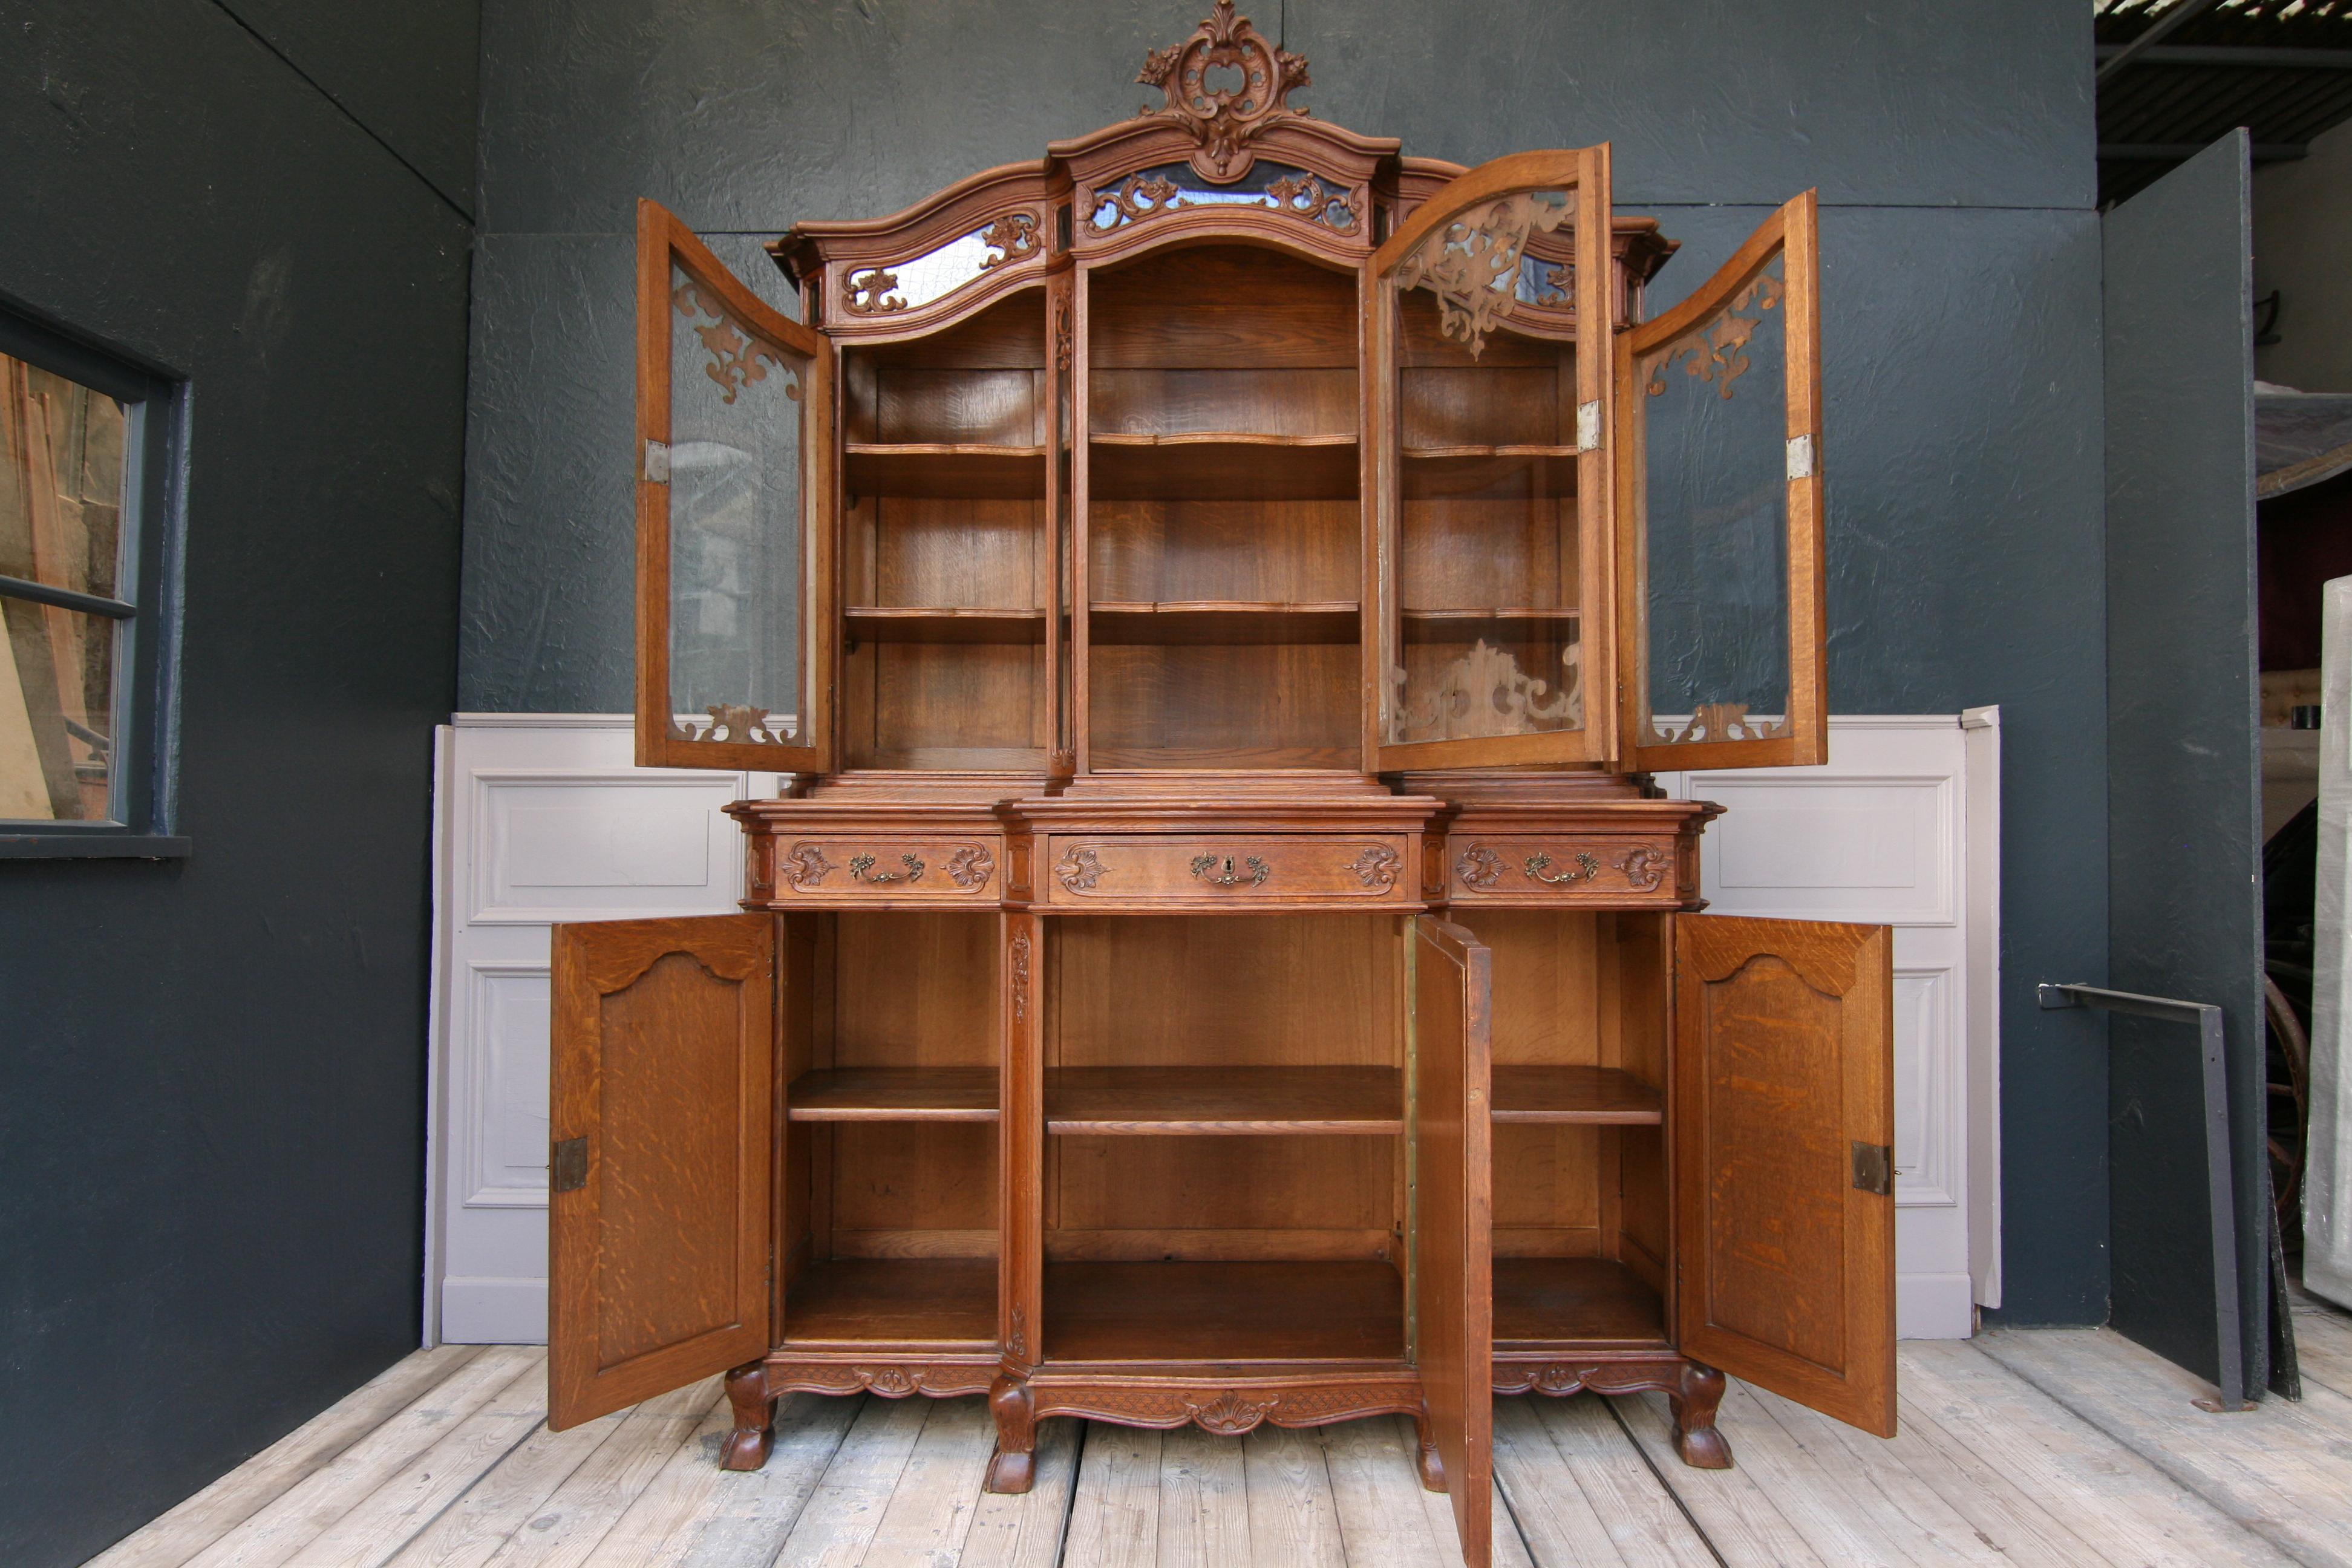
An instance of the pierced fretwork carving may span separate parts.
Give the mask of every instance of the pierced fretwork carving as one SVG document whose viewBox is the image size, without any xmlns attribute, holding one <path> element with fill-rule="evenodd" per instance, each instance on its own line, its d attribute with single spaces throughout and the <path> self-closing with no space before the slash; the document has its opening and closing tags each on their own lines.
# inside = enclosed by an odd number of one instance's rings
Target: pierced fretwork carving
<svg viewBox="0 0 2352 1568">
<path fill-rule="evenodd" d="M 1785 716 L 1778 724 L 1748 717 L 1745 703 L 1721 702 L 1697 705 L 1689 721 L 1680 729 L 1653 719 L 1653 729 L 1658 742 L 1671 744 L 1779 738 L 1789 731 Z"/>
<path fill-rule="evenodd" d="M 847 310 L 854 315 L 871 315 L 895 312 L 908 309 L 908 301 L 893 293 L 899 282 L 898 276 L 883 268 L 874 267 L 847 272 L 844 278 L 844 302 Z"/>
<path fill-rule="evenodd" d="M 1502 875 L 1503 864 L 1501 857 L 1494 850 L 1480 846 L 1465 849 L 1457 858 L 1454 868 L 1456 877 L 1465 886 L 1475 889 L 1484 889 L 1493 887 Z"/>
<path fill-rule="evenodd" d="M 678 313 L 695 323 L 692 329 L 711 356 L 704 374 L 722 389 L 721 402 L 732 405 L 743 388 L 764 380 L 772 369 L 783 373 L 785 396 L 797 402 L 802 395 L 797 368 L 768 343 L 743 331 L 715 295 L 689 279 L 675 287 L 672 300 Z M 703 315 L 715 319 L 707 324 L 697 320 Z"/>
<path fill-rule="evenodd" d="M 1025 211 L 1004 214 L 981 232 L 982 242 L 998 254 L 984 258 L 979 264 L 982 270 L 988 270 L 1036 253 L 1040 244 L 1035 216 Z"/>
<path fill-rule="evenodd" d="M 775 722 L 772 716 L 761 706 L 719 704 L 706 710 L 712 722 L 700 728 L 673 720 L 669 736 L 680 742 L 789 745 L 792 733 L 790 726 Z"/>
<path fill-rule="evenodd" d="M 1360 222 L 1360 193 L 1352 189 L 1334 189 L 1325 186 L 1319 179 L 1310 174 L 1303 177 L 1286 176 L 1270 183 L 1265 191 L 1280 209 L 1297 215 L 1342 234 L 1355 233 Z"/>
<path fill-rule="evenodd" d="M 1093 848 L 1075 848 L 1066 852 L 1054 868 L 1057 879 L 1071 891 L 1090 891 L 1096 885 L 1106 869 Z"/>
<path fill-rule="evenodd" d="M 1751 366 L 1746 350 L 1765 312 L 1779 307 L 1785 292 L 1784 279 L 1772 269 L 1780 265 L 1777 258 L 1742 289 L 1724 313 L 1693 328 L 1669 343 L 1652 359 L 1645 391 L 1652 397 L 1662 395 L 1666 388 L 1666 378 L 1678 359 L 1684 361 L 1685 372 L 1700 380 L 1715 384 L 1722 399 L 1733 396 L 1733 383 Z"/>
<path fill-rule="evenodd" d="M 1215 0 L 1214 9 L 1189 40 L 1150 52 L 1137 81 L 1163 89 L 1166 107 L 1142 112 L 1185 125 L 1202 144 L 1193 162 L 1204 174 L 1222 181 L 1238 177 L 1249 165 L 1244 144 L 1267 125 L 1305 113 L 1287 105 L 1287 92 L 1310 85 L 1307 60 L 1264 39 L 1246 17 L 1236 16 L 1234 0 Z M 1213 83 L 1210 73 L 1222 69 L 1223 78 Z M 1240 79 L 1234 85 L 1223 85 L 1234 75 Z"/>
<path fill-rule="evenodd" d="M 986 848 L 969 845 L 954 852 L 945 864 L 945 873 L 959 889 L 970 889 L 984 883 L 994 869 L 993 858 Z"/>
<path fill-rule="evenodd" d="M 783 858 L 787 883 L 797 891 L 819 885 L 836 867 L 826 858 L 818 845 L 803 843 L 795 846 Z"/>
<path fill-rule="evenodd" d="M 1396 705 L 1391 741 L 1395 743 L 1520 734 L 1580 727 L 1583 721 L 1580 645 L 1570 644 L 1560 656 L 1567 678 L 1556 694 L 1550 683 L 1524 672 L 1510 650 L 1481 640 L 1433 678 L 1414 680 L 1402 668 L 1390 670 Z"/>
<path fill-rule="evenodd" d="M 1657 889 L 1674 861 L 1671 856 L 1654 847 L 1641 846 L 1628 852 L 1617 862 L 1632 889 L 1639 892 Z"/>
<path fill-rule="evenodd" d="M 1438 296 L 1443 333 L 1465 342 L 1475 358 L 1482 351 L 1485 336 L 1517 303 L 1522 256 L 1532 233 L 1555 231 L 1574 216 L 1577 202 L 1573 191 L 1518 192 L 1473 208 L 1430 233 L 1397 269 L 1394 280 L 1401 290 L 1427 286 Z"/>
<path fill-rule="evenodd" d="M 1394 850 L 1385 846 L 1377 845 L 1365 848 L 1349 867 L 1368 889 L 1385 889 L 1393 886 L 1402 861 Z"/>
<path fill-rule="evenodd" d="M 1170 180 L 1147 174 L 1131 174 L 1118 186 L 1096 193 L 1093 210 L 1097 216 L 1092 220 L 1097 227 L 1118 227 L 1171 209 L 1181 204 L 1178 202 L 1179 187 Z M 1108 225 L 1100 221 L 1100 210 L 1106 204 L 1115 210 Z"/>
</svg>

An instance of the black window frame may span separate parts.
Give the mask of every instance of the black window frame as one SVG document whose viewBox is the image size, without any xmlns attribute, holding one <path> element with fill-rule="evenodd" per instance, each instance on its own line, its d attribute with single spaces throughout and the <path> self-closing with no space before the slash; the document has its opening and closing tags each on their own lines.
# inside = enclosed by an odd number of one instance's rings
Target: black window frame
<svg viewBox="0 0 2352 1568">
<path fill-rule="evenodd" d="M 114 398 L 125 405 L 123 507 L 116 596 L 132 613 L 100 609 L 90 595 L 68 594 L 9 579 L 0 596 L 105 613 L 121 625 L 116 660 L 111 767 L 117 820 L 92 822 L 0 819 L 0 860 L 85 858 L 176 858 L 189 854 L 189 840 L 178 833 L 176 702 L 181 600 L 180 559 L 184 489 L 183 463 L 187 382 L 50 325 L 0 296 L 0 352 Z"/>
</svg>

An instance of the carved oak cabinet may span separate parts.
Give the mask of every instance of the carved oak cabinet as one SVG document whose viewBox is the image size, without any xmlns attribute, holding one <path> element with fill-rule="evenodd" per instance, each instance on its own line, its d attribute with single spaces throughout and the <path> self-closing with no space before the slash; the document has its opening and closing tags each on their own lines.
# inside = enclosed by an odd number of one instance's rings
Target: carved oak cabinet
<svg viewBox="0 0 2352 1568">
<path fill-rule="evenodd" d="M 797 322 L 761 303 L 662 208 L 640 210 L 638 760 L 790 775 L 783 797 L 743 802 L 744 914 L 558 927 L 554 952 L 551 1424 L 562 1427 L 723 1370 L 738 1422 L 723 1463 L 757 1468 L 786 1391 L 987 1396 L 1000 1434 L 991 1488 L 1027 1488 L 1037 1420 L 1055 1415 L 1230 1433 L 1402 1412 L 1419 1423 L 1424 1484 L 1449 1491 L 1468 1562 L 1488 1560 L 1491 1399 L 1498 1393 L 1664 1390 L 1686 1462 L 1729 1465 L 1713 1415 L 1727 1372 L 1884 1436 L 1894 1425 L 1889 947 L 1884 929 L 1697 914 L 1699 832 L 1717 807 L 1658 798 L 1649 770 L 1811 763 L 1824 755 L 1815 205 L 1799 195 L 1678 306 L 1645 312 L 1644 287 L 1675 248 L 1651 219 L 1612 214 L 1609 148 L 1519 153 L 1466 171 L 1321 122 L 1288 103 L 1307 72 L 1221 1 L 1195 35 L 1145 62 L 1165 104 L 876 221 L 805 223 L 771 247 L 802 302 Z"/>
</svg>

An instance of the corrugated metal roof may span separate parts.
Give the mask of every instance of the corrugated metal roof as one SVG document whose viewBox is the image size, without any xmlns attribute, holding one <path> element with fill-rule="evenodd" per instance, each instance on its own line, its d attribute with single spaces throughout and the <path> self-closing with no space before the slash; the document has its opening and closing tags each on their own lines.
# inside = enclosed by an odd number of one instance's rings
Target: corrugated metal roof
<svg viewBox="0 0 2352 1568">
<path fill-rule="evenodd" d="M 2096 100 L 2101 205 L 2111 205 L 2154 181 L 2194 152 L 2242 124 L 2250 130 L 2258 162 L 2300 156 L 2308 141 L 2352 116 L 2352 0 L 2094 0 L 2095 33 L 2103 70 Z M 2117 63 L 2127 46 L 2152 29 L 2163 29 L 2158 39 Z"/>
</svg>

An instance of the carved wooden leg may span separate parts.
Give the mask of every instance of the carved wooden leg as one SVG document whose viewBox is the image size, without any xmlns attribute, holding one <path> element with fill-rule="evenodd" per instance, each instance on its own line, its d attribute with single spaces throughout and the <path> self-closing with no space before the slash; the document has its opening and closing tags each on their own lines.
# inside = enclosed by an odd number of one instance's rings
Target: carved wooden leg
<svg viewBox="0 0 2352 1568">
<path fill-rule="evenodd" d="M 984 1486 L 989 1493 L 1023 1495 L 1030 1490 L 1034 1479 L 1034 1457 L 1035 1428 L 1034 1399 L 1024 1380 L 1008 1373 L 997 1377 L 990 1393 L 990 1405 L 998 1430 L 997 1448 L 987 1470 Z"/>
<path fill-rule="evenodd" d="M 1669 1394 L 1675 1449 L 1687 1466 L 1718 1470 L 1732 1468 L 1733 1462 L 1727 1441 L 1715 1426 L 1717 1407 L 1725 1388 L 1724 1375 L 1717 1370 L 1686 1359 L 1681 1372 L 1679 1391 Z"/>
<path fill-rule="evenodd" d="M 736 1471 L 757 1471 L 765 1464 L 772 1448 L 775 1398 L 767 1390 L 763 1362 L 753 1362 L 731 1370 L 724 1382 L 736 1426 L 727 1438 L 720 1461 L 722 1469 Z"/>
<path fill-rule="evenodd" d="M 1414 1415 L 1418 1442 L 1418 1468 L 1421 1483 L 1426 1490 L 1441 1493 L 1446 1491 L 1446 1481 L 1442 1458 L 1436 1446 L 1430 1417 L 1425 1410 Z"/>
</svg>

